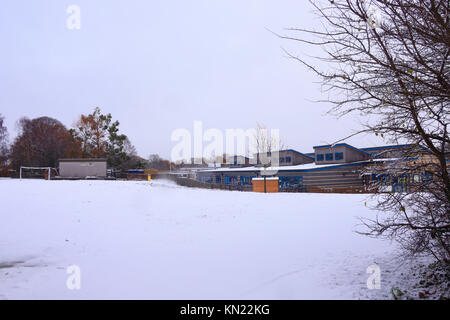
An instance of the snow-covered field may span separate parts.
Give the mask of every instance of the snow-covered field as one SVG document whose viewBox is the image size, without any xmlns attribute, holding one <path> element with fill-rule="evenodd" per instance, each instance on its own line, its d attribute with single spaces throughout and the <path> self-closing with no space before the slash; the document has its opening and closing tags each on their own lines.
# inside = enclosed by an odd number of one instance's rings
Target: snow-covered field
<svg viewBox="0 0 450 320">
<path fill-rule="evenodd" d="M 226 299 L 357 299 L 390 298 L 390 290 L 406 266 L 398 263 L 394 246 L 386 241 L 368 238 L 355 233 L 359 217 L 368 217 L 376 214 L 364 206 L 365 195 L 306 194 L 264 194 L 183 188 L 167 181 L 140 182 L 124 181 L 58 181 L 1 179 L 0 184 L 0 299 Z M 366 268 L 375 262 L 381 267 L 381 290 L 369 290 L 366 285 L 367 277 Z M 69 290 L 66 285 L 67 266 L 78 265 L 81 271 L 81 290 Z"/>
</svg>

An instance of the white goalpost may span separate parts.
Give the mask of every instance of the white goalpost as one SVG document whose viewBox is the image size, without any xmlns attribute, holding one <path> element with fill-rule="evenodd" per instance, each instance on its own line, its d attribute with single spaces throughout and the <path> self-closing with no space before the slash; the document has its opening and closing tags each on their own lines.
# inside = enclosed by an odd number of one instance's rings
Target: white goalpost
<svg viewBox="0 0 450 320">
<path fill-rule="evenodd" d="M 53 169 L 57 174 L 57 170 L 56 168 L 48 167 L 31 167 L 21 166 L 20 169 L 19 178 L 22 179 L 23 175 L 23 169 L 36 170 L 45 170 L 49 173 L 48 174 L 47 180 L 51 180 L 51 173 Z"/>
</svg>

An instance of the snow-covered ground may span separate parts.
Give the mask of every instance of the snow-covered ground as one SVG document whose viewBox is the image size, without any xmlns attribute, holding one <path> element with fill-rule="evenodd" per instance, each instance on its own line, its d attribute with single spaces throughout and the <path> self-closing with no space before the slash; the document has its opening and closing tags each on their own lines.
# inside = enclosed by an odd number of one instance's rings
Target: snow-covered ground
<svg viewBox="0 0 450 320">
<path fill-rule="evenodd" d="M 368 238 L 355 233 L 359 217 L 369 217 L 375 214 L 364 205 L 365 195 L 308 194 L 265 194 L 184 188 L 167 181 L 137 182 L 127 181 L 58 181 L 1 179 L 0 184 L 0 299 L 133 299 L 356 299 L 391 298 L 390 290 L 394 286 L 402 287 L 396 281 L 409 267 L 399 262 L 394 246 L 386 241 Z M 366 268 L 376 262 L 381 267 L 381 289 L 369 290 L 366 285 L 367 277 Z M 81 271 L 81 290 L 69 290 L 66 285 L 67 266 L 78 265 Z"/>
</svg>

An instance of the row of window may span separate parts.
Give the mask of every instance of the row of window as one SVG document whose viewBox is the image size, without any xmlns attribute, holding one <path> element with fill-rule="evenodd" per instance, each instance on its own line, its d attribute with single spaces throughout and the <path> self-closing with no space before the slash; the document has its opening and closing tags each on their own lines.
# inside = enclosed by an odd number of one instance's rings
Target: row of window
<svg viewBox="0 0 450 320">
<path fill-rule="evenodd" d="M 201 179 L 203 182 L 208 183 L 212 183 L 213 181 L 213 180 L 212 176 L 207 176 L 203 177 L 203 179 Z"/>
<path fill-rule="evenodd" d="M 257 177 L 255 176 L 240 176 L 239 178 L 236 176 L 225 176 L 224 179 L 224 183 L 227 185 L 241 185 L 243 186 L 248 185 L 246 186 L 252 185 L 252 178 Z M 216 176 L 216 183 L 221 183 L 221 178 L 220 176 Z"/>
<path fill-rule="evenodd" d="M 344 159 L 343 152 L 339 152 L 335 153 L 335 160 L 342 160 Z"/>
<path fill-rule="evenodd" d="M 224 176 L 224 183 L 227 185 L 231 185 L 252 186 L 252 179 L 257 176 Z M 303 183 L 303 177 L 299 176 L 291 176 L 293 177 L 285 176 L 280 176 L 279 179 L 279 184 L 280 188 L 284 188 L 301 186 Z M 214 180 L 216 184 L 222 184 L 221 176 L 217 175 L 213 178 L 212 176 L 204 176 L 199 178 L 199 180 L 205 183 L 213 183 Z"/>
<path fill-rule="evenodd" d="M 290 163 L 291 161 L 291 156 L 287 156 L 285 157 L 280 157 L 279 160 L 280 163 Z"/>
<path fill-rule="evenodd" d="M 240 184 L 243 185 L 252 185 L 252 178 L 254 177 L 245 176 L 241 176 L 240 179 Z"/>
<path fill-rule="evenodd" d="M 433 180 L 433 174 L 430 172 L 425 172 L 421 174 L 402 174 L 394 176 L 387 174 L 373 174 L 370 176 L 366 176 L 364 183 L 375 182 L 384 185 L 403 185 L 418 184 L 424 182 L 429 182 Z M 279 187 L 281 188 L 298 187 L 303 185 L 303 176 L 279 176 Z M 257 176 L 224 176 L 224 183 L 227 185 L 231 185 L 252 186 L 252 179 Z M 222 184 L 221 177 L 222 176 L 216 175 L 213 180 L 213 176 L 204 176 L 199 178 L 200 181 L 207 183 L 213 183 L 214 180 L 216 184 Z"/>
<path fill-rule="evenodd" d="M 316 161 L 324 161 L 324 158 L 326 161 L 339 160 L 343 160 L 344 158 L 343 152 L 337 152 L 335 153 L 317 154 L 316 159 Z"/>
<path fill-rule="evenodd" d="M 294 176 L 290 177 L 286 176 L 283 176 L 279 177 L 279 186 L 281 189 L 286 188 L 293 187 L 297 187 L 302 186 L 303 182 L 303 177 L 299 176 Z"/>
<path fill-rule="evenodd" d="M 402 174 L 394 176 L 387 174 L 374 174 L 370 177 L 371 181 L 376 182 L 383 185 L 400 185 L 419 184 L 423 182 L 425 183 L 429 182 L 433 180 L 433 173 L 429 172 L 424 172 L 421 174 Z M 366 180 L 366 185 L 368 182 Z"/>
</svg>

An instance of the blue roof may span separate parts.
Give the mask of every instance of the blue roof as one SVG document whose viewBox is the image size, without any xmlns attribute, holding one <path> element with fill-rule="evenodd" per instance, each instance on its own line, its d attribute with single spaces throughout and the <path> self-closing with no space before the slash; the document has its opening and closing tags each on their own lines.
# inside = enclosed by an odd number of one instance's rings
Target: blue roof
<svg viewBox="0 0 450 320">
<path fill-rule="evenodd" d="M 375 153 L 370 151 L 382 150 L 389 149 L 400 149 L 405 148 L 412 147 L 415 145 L 413 144 L 404 144 L 400 145 L 391 145 L 387 146 L 373 147 L 361 148 L 361 150 L 369 151 L 370 153 L 372 155 Z M 425 147 L 421 145 L 418 146 L 421 148 L 421 149 L 429 152 L 429 150 Z"/>
<path fill-rule="evenodd" d="M 368 153 L 360 149 L 354 147 L 348 144 L 344 143 L 339 143 L 341 144 L 330 145 L 314 146 L 313 149 L 334 148 L 332 147 L 346 147 L 361 153 L 366 155 L 370 155 Z"/>
<path fill-rule="evenodd" d="M 359 162 L 354 162 L 350 163 L 340 164 L 315 168 L 305 169 L 290 169 L 284 170 L 280 168 L 279 172 L 305 172 L 318 171 L 331 170 L 342 167 L 357 166 L 361 166 L 367 164 L 371 164 L 374 162 L 368 161 L 357 161 Z"/>
<path fill-rule="evenodd" d="M 365 150 L 369 151 L 373 150 L 388 149 L 393 149 L 409 147 L 414 146 L 411 144 L 405 144 L 401 145 L 396 145 L 384 146 L 374 147 L 360 148 L 361 150 Z"/>
</svg>

